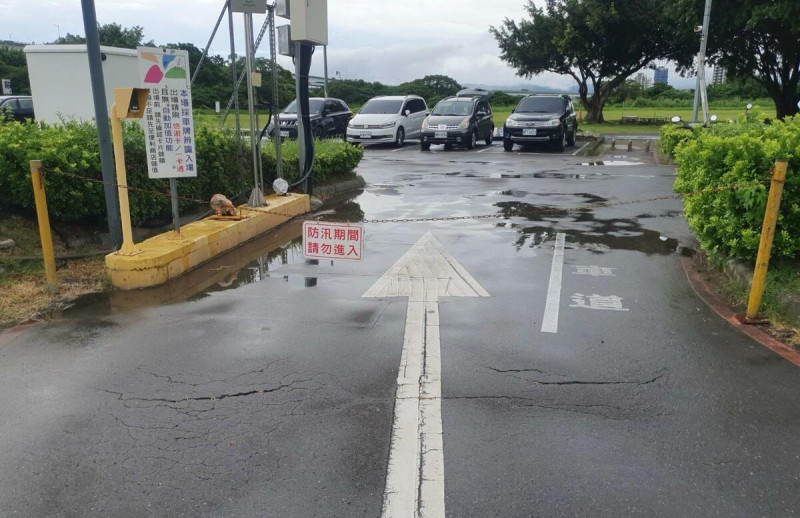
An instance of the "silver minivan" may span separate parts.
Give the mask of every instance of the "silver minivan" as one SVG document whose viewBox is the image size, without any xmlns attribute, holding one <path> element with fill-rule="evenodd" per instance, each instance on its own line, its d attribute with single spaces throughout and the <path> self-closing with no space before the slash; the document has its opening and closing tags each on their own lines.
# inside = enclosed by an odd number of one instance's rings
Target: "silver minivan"
<svg viewBox="0 0 800 518">
<path fill-rule="evenodd" d="M 349 122 L 347 129 L 346 138 L 348 142 L 356 144 L 379 143 L 393 143 L 398 146 L 402 146 L 407 138 L 415 139 L 419 138 L 423 120 L 428 116 L 428 109 L 425 100 L 418 96 L 411 95 L 407 96 L 380 96 L 370 99 Z"/>
</svg>

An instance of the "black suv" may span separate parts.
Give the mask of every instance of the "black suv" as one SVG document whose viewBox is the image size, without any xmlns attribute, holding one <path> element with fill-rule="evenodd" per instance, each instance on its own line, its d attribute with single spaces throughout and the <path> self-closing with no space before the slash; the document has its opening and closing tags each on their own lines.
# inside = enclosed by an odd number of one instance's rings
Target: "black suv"
<svg viewBox="0 0 800 518">
<path fill-rule="evenodd" d="M 349 122 L 353 114 L 344 101 L 333 98 L 310 98 L 309 104 L 310 119 L 314 138 L 325 138 L 333 136 L 344 136 Z M 278 117 L 280 124 L 280 135 L 285 138 L 296 139 L 298 130 L 296 101 L 292 101 Z"/>
<path fill-rule="evenodd" d="M 422 150 L 429 150 L 432 144 L 444 144 L 446 150 L 453 145 L 460 145 L 470 149 L 474 148 L 478 140 L 485 140 L 487 145 L 491 145 L 494 128 L 492 112 L 486 95 L 481 93 L 460 95 L 443 99 L 434 108 L 429 116 L 423 121 L 420 139 Z"/>
<path fill-rule="evenodd" d="M 568 95 L 531 95 L 523 98 L 519 103 L 505 123 L 503 130 L 504 147 L 505 151 L 511 151 L 514 144 L 530 144 L 540 142 L 553 143 L 558 151 L 563 151 L 566 146 L 574 145 L 578 126 L 577 119 L 572 101 Z"/>
<path fill-rule="evenodd" d="M 33 101 L 31 96 L 15 96 L 0 96 L 0 120 L 9 119 L 17 120 L 21 122 L 27 119 L 34 119 Z"/>
</svg>

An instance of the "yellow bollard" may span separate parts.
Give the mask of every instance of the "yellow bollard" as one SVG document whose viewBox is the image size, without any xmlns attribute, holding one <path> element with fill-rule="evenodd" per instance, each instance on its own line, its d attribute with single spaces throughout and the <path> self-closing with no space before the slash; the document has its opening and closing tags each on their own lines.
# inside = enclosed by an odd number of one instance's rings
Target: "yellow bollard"
<svg viewBox="0 0 800 518">
<path fill-rule="evenodd" d="M 775 162 L 772 168 L 771 184 L 765 214 L 753 279 L 751 287 L 745 321 L 755 322 L 761 305 L 765 286 L 767 273 L 780 205 L 783 187 L 785 181 L 788 162 L 783 159 Z"/>
<path fill-rule="evenodd" d="M 117 111 L 117 106 L 115 102 L 111 108 L 110 113 L 116 172 L 116 180 L 118 188 L 122 233 L 123 240 L 121 248 L 118 253 L 121 255 L 136 255 L 142 252 L 135 248 L 133 240 L 125 163 L 124 151 L 121 120 Z"/>
<path fill-rule="evenodd" d="M 42 163 L 38 160 L 30 160 L 30 166 L 39 230 L 48 291 L 52 293 L 58 293 L 58 281 L 56 272 L 55 259 L 51 230 L 45 192 L 44 181 L 42 173 Z"/>
</svg>

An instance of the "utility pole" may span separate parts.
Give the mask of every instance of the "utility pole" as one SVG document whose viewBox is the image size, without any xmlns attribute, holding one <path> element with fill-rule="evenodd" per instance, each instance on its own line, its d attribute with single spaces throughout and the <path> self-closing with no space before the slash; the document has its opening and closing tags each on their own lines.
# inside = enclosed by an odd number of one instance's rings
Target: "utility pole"
<svg viewBox="0 0 800 518">
<path fill-rule="evenodd" d="M 703 124 L 708 123 L 708 107 L 706 87 L 705 68 L 705 62 L 709 29 L 712 0 L 706 0 L 701 35 L 701 41 L 700 50 L 697 57 L 697 76 L 693 109 L 692 122 L 698 123 L 698 110 L 700 102 L 702 101 L 703 115 Z"/>
<path fill-rule="evenodd" d="M 100 49 L 94 0 L 81 0 L 87 47 L 91 83 L 100 151 L 100 157 L 109 230 L 113 246 L 118 249 L 122 244 L 122 232 L 117 191 L 115 187 L 116 181 L 115 170 L 109 124 L 109 117 Z"/>
</svg>

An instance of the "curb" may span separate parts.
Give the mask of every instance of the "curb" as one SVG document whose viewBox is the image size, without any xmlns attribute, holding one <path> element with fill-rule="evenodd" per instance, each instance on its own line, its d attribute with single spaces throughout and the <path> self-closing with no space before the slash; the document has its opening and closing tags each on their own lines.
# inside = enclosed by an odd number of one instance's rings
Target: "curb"
<svg viewBox="0 0 800 518">
<path fill-rule="evenodd" d="M 716 313 L 731 325 L 763 346 L 771 350 L 796 366 L 800 367 L 800 353 L 789 346 L 775 339 L 757 326 L 743 324 L 739 322 L 734 311 L 729 308 L 726 303 L 715 294 L 709 285 L 693 267 L 693 259 L 686 257 L 681 257 L 681 264 L 688 281 L 694 292 Z"/>
<path fill-rule="evenodd" d="M 587 156 L 591 154 L 594 154 L 598 147 L 599 147 L 604 143 L 605 139 L 604 135 L 599 135 L 592 140 L 590 140 L 576 151 L 573 154 L 573 156 Z"/>
<path fill-rule="evenodd" d="M 355 179 L 343 181 L 333 184 L 317 187 L 314 188 L 314 195 L 322 200 L 355 191 L 363 188 L 367 185 L 365 179 L 358 174 Z"/>
</svg>

